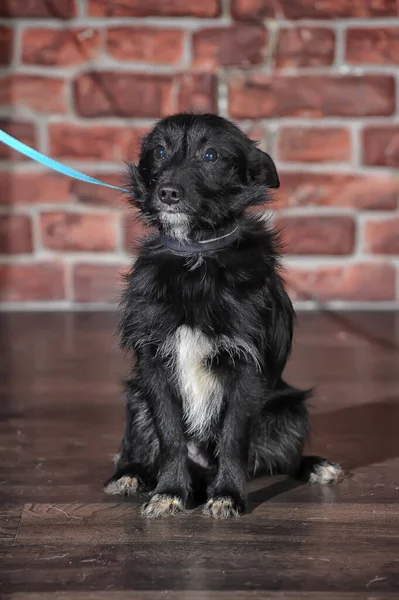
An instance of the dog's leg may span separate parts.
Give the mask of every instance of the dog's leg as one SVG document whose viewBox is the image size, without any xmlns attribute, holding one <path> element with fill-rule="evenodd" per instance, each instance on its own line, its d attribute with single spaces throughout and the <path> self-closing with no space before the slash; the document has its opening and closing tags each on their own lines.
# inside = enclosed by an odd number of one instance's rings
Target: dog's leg
<svg viewBox="0 0 399 600">
<path fill-rule="evenodd" d="M 308 413 L 306 405 L 307 393 L 290 387 L 281 381 L 275 390 L 268 393 L 265 398 L 264 405 L 258 417 L 253 422 L 251 430 L 251 438 L 249 458 L 249 475 L 270 474 L 268 475 L 285 474 L 295 475 L 299 467 L 303 450 L 308 434 Z"/>
<path fill-rule="evenodd" d="M 159 390 L 159 397 L 154 393 L 149 395 L 154 422 L 160 445 L 160 455 L 157 485 L 151 498 L 142 508 L 142 516 L 149 518 L 153 518 L 171 515 L 183 511 L 191 491 L 190 486 L 190 475 L 188 465 L 187 443 L 184 436 L 180 408 L 170 389 L 162 366 L 155 365 L 150 376 L 152 380 L 147 382 L 149 390 Z"/>
<path fill-rule="evenodd" d="M 246 495 L 245 491 L 246 479 L 246 467 L 248 456 L 248 429 L 249 419 L 234 407 L 234 399 L 227 407 L 217 450 L 218 456 L 218 470 L 214 481 L 208 491 L 208 500 L 204 508 L 204 514 L 219 519 L 235 517 L 246 510 Z"/>
<path fill-rule="evenodd" d="M 218 468 L 215 478 L 208 491 L 208 500 L 203 511 L 207 515 L 219 519 L 235 517 L 246 510 L 247 499 L 245 489 L 247 477 L 249 442 L 250 415 L 257 405 L 262 394 L 263 383 L 255 367 L 241 366 L 237 358 L 235 365 L 235 378 L 226 378 L 224 396 L 224 414 L 220 429 L 216 451 L 218 462 Z"/>
<path fill-rule="evenodd" d="M 132 495 L 138 492 L 148 491 L 155 488 L 156 482 L 156 474 L 159 455 L 159 441 L 156 433 L 152 416 L 144 395 L 137 382 L 130 378 L 126 383 L 126 420 L 125 431 L 120 450 L 115 462 L 116 468 L 115 472 L 105 485 L 105 493 L 112 495 Z"/>
<path fill-rule="evenodd" d="M 271 393 L 262 410 L 259 419 L 255 419 L 252 427 L 249 463 L 249 471 L 251 475 L 264 474 L 276 475 L 285 474 L 307 482 L 327 484 L 337 483 L 343 479 L 344 473 L 341 467 L 337 464 L 320 457 L 303 457 L 302 452 L 308 436 L 308 412 L 306 406 L 306 400 L 309 393 L 294 388 L 281 381 L 277 389 Z"/>
</svg>

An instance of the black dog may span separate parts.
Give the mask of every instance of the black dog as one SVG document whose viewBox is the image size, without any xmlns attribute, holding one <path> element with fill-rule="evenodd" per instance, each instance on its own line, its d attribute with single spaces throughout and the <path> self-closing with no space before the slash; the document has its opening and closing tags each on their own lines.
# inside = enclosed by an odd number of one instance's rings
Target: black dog
<svg viewBox="0 0 399 600">
<path fill-rule="evenodd" d="M 130 167 L 129 181 L 133 201 L 147 222 L 160 232 L 147 238 L 129 275 L 122 300 L 119 332 L 121 347 L 135 353 L 136 361 L 126 385 L 126 429 L 114 475 L 105 487 L 108 493 L 130 494 L 142 490 L 151 491 L 150 499 L 143 507 L 143 516 L 154 517 L 181 512 L 192 497 L 206 499 L 204 513 L 217 518 L 236 516 L 246 509 L 245 479 L 256 474 L 288 474 L 321 483 L 334 483 L 342 478 L 342 470 L 338 465 L 319 458 L 303 458 L 302 453 L 308 430 L 308 418 L 305 403 L 308 393 L 289 386 L 281 378 L 291 347 L 294 312 L 278 272 L 279 260 L 275 235 L 262 220 L 245 212 L 248 207 L 264 203 L 268 188 L 278 188 L 279 181 L 274 162 L 233 124 L 217 115 L 180 114 L 160 121 L 144 140 L 139 165 Z"/>
</svg>

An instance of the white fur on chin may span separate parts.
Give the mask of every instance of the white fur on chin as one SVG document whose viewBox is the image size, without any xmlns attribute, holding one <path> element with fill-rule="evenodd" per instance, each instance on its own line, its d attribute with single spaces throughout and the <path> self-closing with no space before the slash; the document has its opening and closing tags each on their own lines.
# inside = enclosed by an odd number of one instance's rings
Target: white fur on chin
<svg viewBox="0 0 399 600">
<path fill-rule="evenodd" d="M 187 241 L 190 227 L 190 221 L 187 215 L 180 212 L 162 211 L 159 216 L 161 222 L 164 228 L 166 234 L 180 241 Z"/>
</svg>

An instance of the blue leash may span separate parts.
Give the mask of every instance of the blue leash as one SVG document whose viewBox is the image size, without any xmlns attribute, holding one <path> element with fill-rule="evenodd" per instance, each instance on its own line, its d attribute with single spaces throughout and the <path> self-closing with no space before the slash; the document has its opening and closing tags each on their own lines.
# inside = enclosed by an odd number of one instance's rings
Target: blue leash
<svg viewBox="0 0 399 600">
<path fill-rule="evenodd" d="M 130 193 L 126 189 L 111 185 L 103 182 L 97 179 L 84 174 L 78 171 L 50 158 L 16 139 L 2 130 L 0 128 L 0 141 L 17 151 L 40 163 L 49 168 L 65 175 L 85 182 L 103 186 L 117 190 L 126 193 Z"/>
</svg>

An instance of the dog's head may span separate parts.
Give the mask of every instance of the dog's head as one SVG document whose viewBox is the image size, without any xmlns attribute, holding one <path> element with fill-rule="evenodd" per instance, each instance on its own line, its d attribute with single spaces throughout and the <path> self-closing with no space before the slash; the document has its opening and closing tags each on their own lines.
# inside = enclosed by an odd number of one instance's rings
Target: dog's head
<svg viewBox="0 0 399 600">
<path fill-rule="evenodd" d="M 139 164 L 130 166 L 128 183 L 133 195 L 133 202 L 142 212 L 148 223 L 169 234 L 178 237 L 187 237 L 196 233 L 223 227 L 237 220 L 248 206 L 265 202 L 266 189 L 279 187 L 279 180 L 275 166 L 270 156 L 262 151 L 234 124 L 219 116 L 208 114 L 201 115 L 179 114 L 161 120 L 143 141 Z"/>
</svg>

